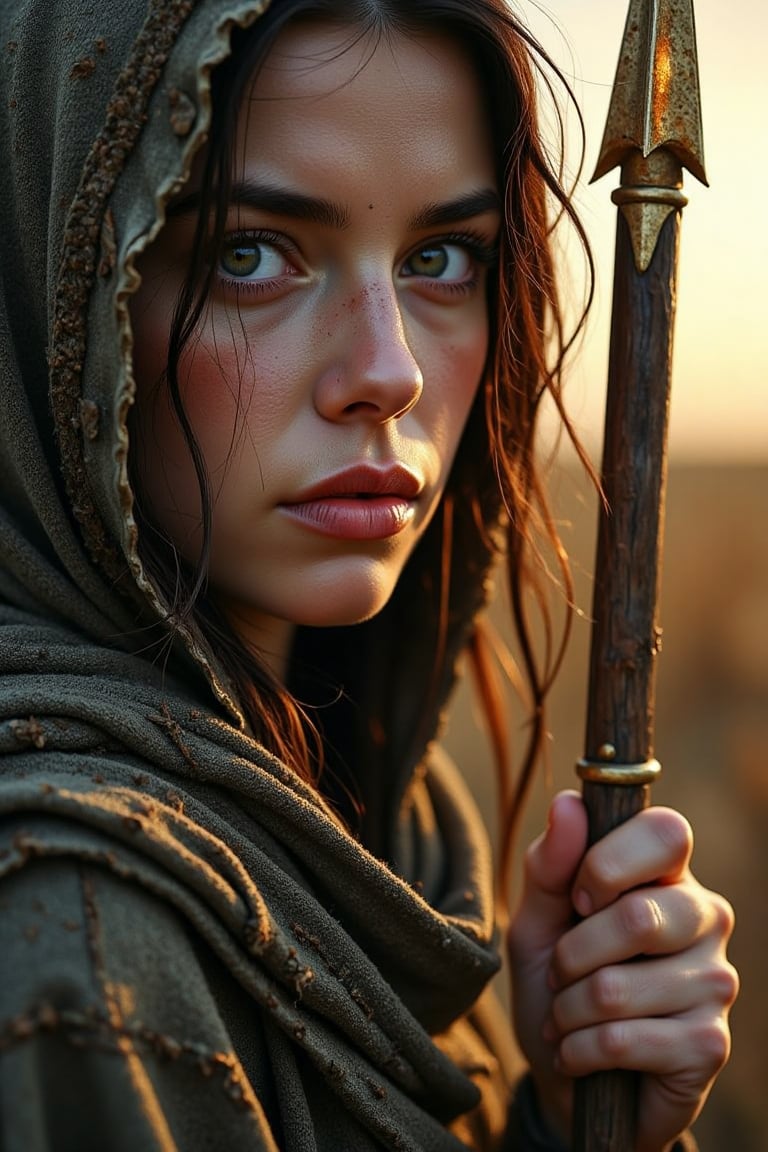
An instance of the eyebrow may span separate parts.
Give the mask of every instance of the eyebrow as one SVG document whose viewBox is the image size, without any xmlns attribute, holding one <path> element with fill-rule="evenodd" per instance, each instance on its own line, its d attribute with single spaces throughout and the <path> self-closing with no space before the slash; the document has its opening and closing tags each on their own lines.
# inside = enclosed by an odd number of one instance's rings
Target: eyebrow
<svg viewBox="0 0 768 1152">
<path fill-rule="evenodd" d="M 238 181 L 233 183 L 230 193 L 231 205 L 248 207 L 295 219 L 307 220 L 331 228 L 342 230 L 348 227 L 350 219 L 348 210 L 327 200 L 311 196 L 273 184 L 250 181 Z M 200 204 L 200 192 L 194 191 L 171 205 L 168 212 L 169 216 L 178 216 L 198 211 Z"/>
<path fill-rule="evenodd" d="M 350 226 L 351 212 L 347 206 L 274 184 L 251 181 L 236 181 L 231 188 L 231 201 L 234 206 L 249 207 L 276 215 L 316 223 L 322 226 L 341 231 Z M 448 201 L 429 203 L 409 219 L 409 227 L 413 231 L 469 219 L 492 211 L 501 212 L 501 199 L 492 187 L 469 192 Z M 174 217 L 196 212 L 200 205 L 200 194 L 195 190 L 169 206 L 168 215 Z"/>
<path fill-rule="evenodd" d="M 469 219 L 492 212 L 501 213 L 502 208 L 500 196 L 494 189 L 488 188 L 470 192 L 448 201 L 428 204 L 415 215 L 409 222 L 412 230 L 416 230 L 438 226 Z"/>
</svg>

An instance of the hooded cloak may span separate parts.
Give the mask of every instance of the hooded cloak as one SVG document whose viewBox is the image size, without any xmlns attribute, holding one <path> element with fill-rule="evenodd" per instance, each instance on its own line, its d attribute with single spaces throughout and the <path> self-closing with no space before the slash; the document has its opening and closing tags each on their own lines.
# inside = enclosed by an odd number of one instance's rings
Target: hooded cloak
<svg viewBox="0 0 768 1152">
<path fill-rule="evenodd" d="M 133 260 L 162 227 L 166 202 L 184 181 L 210 121 L 210 70 L 228 54 L 232 29 L 257 19 L 266 5 L 258 0 L 121 0 L 121 4 L 4 0 L 0 6 L 2 154 L 1 177 L 0 653 L 3 677 L 0 710 L 0 895 L 4 922 L 0 992 L 0 1129 L 5 1149 L 199 1149 L 454 1148 L 491 1139 L 503 1128 L 509 1069 L 491 1012 L 467 1017 L 496 968 L 489 860 L 483 832 L 454 770 L 428 748 L 448 682 L 439 689 L 428 725 L 418 724 L 407 682 L 385 704 L 391 782 L 380 790 L 377 823 L 387 829 L 377 856 L 347 832 L 320 795 L 250 737 L 237 701 L 202 636 L 189 631 L 156 661 L 149 640 L 164 610 L 138 559 L 127 464 L 127 418 L 134 392 L 128 300 L 138 281 Z M 468 567 L 473 577 L 452 609 L 451 649 L 458 652 L 481 596 L 487 551 Z M 406 604 L 399 630 L 424 607 Z"/>
<path fill-rule="evenodd" d="M 426 707 L 418 685 L 429 681 L 436 611 L 434 562 L 428 548 L 418 550 L 382 621 L 369 626 L 371 641 L 403 675 L 378 688 L 378 716 L 384 736 L 372 794 L 380 840 L 374 851 L 348 832 L 320 794 L 252 739 L 232 689 L 203 637 L 191 630 L 164 645 L 158 661 L 153 641 L 166 608 L 141 567 L 127 467 L 127 421 L 134 394 L 128 302 L 138 283 L 133 260 L 161 229 L 167 202 L 183 183 L 210 124 L 210 71 L 228 54 L 232 30 L 260 18 L 266 0 L 0 0 L 0 753 L 0 1143 L 7 1152 L 213 1150 L 435 1150 L 552 1146 L 516 1136 L 519 1117 L 507 1111 L 516 1057 L 486 986 L 498 968 L 487 839 L 462 782 L 433 742 L 456 662 L 484 599 L 491 547 L 468 513 L 457 512 L 453 550 L 462 556 L 462 582 L 451 591 L 444 677 Z"/>
</svg>

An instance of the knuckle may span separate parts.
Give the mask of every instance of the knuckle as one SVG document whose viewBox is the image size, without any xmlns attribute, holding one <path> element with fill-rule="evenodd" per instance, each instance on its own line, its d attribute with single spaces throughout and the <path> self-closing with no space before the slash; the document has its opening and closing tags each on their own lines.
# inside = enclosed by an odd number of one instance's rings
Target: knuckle
<svg viewBox="0 0 768 1152">
<path fill-rule="evenodd" d="M 726 941 L 730 939 L 735 927 L 735 912 L 731 904 L 723 897 L 716 893 L 714 900 L 715 929 L 718 935 Z"/>
<path fill-rule="evenodd" d="M 618 905 L 622 928 L 637 945 L 648 945 L 663 929 L 664 917 L 658 901 L 648 893 L 638 891 L 626 895 Z"/>
<path fill-rule="evenodd" d="M 600 845 L 601 851 L 591 853 L 585 860 L 583 868 L 583 881 L 587 888 L 607 892 L 615 892 L 620 890 L 623 884 L 624 866 L 621 856 L 609 850 L 609 845 Z"/>
<path fill-rule="evenodd" d="M 690 824 L 683 815 L 672 809 L 660 807 L 652 810 L 655 818 L 656 835 L 674 858 L 688 859 L 692 853 L 694 840 L 692 828 Z"/>
<path fill-rule="evenodd" d="M 708 1074 L 713 1075 L 720 1071 L 729 1059 L 731 1048 L 731 1041 L 730 1032 L 725 1021 L 718 1019 L 701 1028 L 697 1037 L 697 1047 L 702 1064 Z"/>
<path fill-rule="evenodd" d="M 630 1052 L 631 1043 L 628 1030 L 623 1021 L 612 1021 L 599 1027 L 597 1031 L 597 1041 L 599 1049 L 607 1067 L 621 1067 Z"/>
<path fill-rule="evenodd" d="M 739 994 L 740 982 L 737 970 L 729 963 L 725 962 L 714 967 L 710 977 L 716 1000 L 724 1006 L 729 1007 L 733 1004 Z"/>
<path fill-rule="evenodd" d="M 616 967 L 608 967 L 595 972 L 591 977 L 589 983 L 589 990 L 593 1005 L 602 1015 L 622 1014 L 629 1001 L 628 983 L 623 973 Z"/>
</svg>

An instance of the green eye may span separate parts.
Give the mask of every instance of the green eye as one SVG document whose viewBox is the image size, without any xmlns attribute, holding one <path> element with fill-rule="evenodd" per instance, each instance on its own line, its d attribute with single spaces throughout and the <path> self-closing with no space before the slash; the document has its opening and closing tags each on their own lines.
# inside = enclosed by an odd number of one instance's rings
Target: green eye
<svg viewBox="0 0 768 1152">
<path fill-rule="evenodd" d="M 470 280 L 478 262 L 482 262 L 482 255 L 466 242 L 438 242 L 415 251 L 406 261 L 402 268 L 402 274 L 408 277 L 415 277 L 444 284 L 461 284 Z"/>
<path fill-rule="evenodd" d="M 442 246 L 437 246 L 433 248 L 426 248 L 412 256 L 408 263 L 412 274 L 417 276 L 436 277 L 443 276 L 449 265 L 448 251 Z"/>
<path fill-rule="evenodd" d="M 222 269 L 229 275 L 239 278 L 252 276 L 259 268 L 262 262 L 262 253 L 259 245 L 243 243 L 227 245 L 223 250 L 220 259 Z"/>
</svg>

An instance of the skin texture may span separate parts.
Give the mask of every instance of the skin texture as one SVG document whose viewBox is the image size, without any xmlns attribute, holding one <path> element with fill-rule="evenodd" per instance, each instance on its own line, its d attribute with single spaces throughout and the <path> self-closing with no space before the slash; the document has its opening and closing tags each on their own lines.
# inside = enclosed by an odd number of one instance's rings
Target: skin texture
<svg viewBox="0 0 768 1152">
<path fill-rule="evenodd" d="M 352 44 L 348 29 L 300 24 L 283 32 L 241 112 L 236 180 L 277 186 L 327 201 L 344 220 L 295 219 L 283 211 L 233 203 L 227 225 L 232 242 L 222 254 L 219 279 L 198 337 L 187 350 L 180 372 L 185 405 L 203 454 L 215 494 L 211 580 L 237 629 L 282 671 L 292 624 L 324 626 L 357 623 L 382 609 L 436 509 L 477 388 L 487 353 L 486 264 L 472 248 L 494 249 L 500 222 L 495 207 L 427 226 L 420 218 L 430 206 L 496 188 L 494 161 L 477 80 L 459 48 L 438 37 Z M 134 303 L 135 371 L 139 386 L 140 464 L 154 519 L 189 560 L 199 549 L 199 498 L 192 463 L 163 388 L 155 388 L 166 362 L 168 328 L 194 229 L 193 210 L 174 215 L 142 261 L 143 285 Z M 340 540 L 319 533 L 286 512 L 286 505 L 317 482 L 360 463 L 380 470 L 404 464 L 420 487 L 402 529 L 380 540 Z"/>
<path fill-rule="evenodd" d="M 293 626 L 349 624 L 379 612 L 391 594 L 408 557 L 436 511 L 487 354 L 486 258 L 473 249 L 493 249 L 500 221 L 491 199 L 466 220 L 448 215 L 438 224 L 422 219 L 429 207 L 495 189 L 495 165 L 476 77 L 457 45 L 438 36 L 383 39 L 376 48 L 345 28 L 303 23 L 284 32 L 240 114 L 237 181 L 275 185 L 330 203 L 335 212 L 298 218 L 282 207 L 233 203 L 217 282 L 198 335 L 185 352 L 180 375 L 184 400 L 215 491 L 211 583 L 237 629 L 283 674 Z M 524 892 L 509 934 L 517 1032 L 532 1069 L 543 1114 L 567 1139 L 574 1076 L 611 1066 L 644 1071 L 638 1152 L 662 1152 L 695 1117 L 729 1051 L 727 1016 L 738 986 L 724 952 L 734 919 L 725 901 L 702 888 L 690 873 L 691 831 L 678 814 L 657 807 L 639 815 L 586 853 L 586 815 L 576 793 L 554 799 L 548 829 L 527 853 Z M 155 521 L 190 561 L 201 544 L 199 496 L 191 460 L 162 385 L 171 315 L 194 233 L 194 203 L 187 188 L 163 232 L 141 260 L 143 285 L 133 305 L 138 389 L 139 464 Z M 396 462 L 412 473 L 417 489 L 397 530 L 376 539 L 338 538 L 286 510 L 308 488 L 353 465 L 385 469 Z"/>
</svg>

